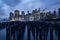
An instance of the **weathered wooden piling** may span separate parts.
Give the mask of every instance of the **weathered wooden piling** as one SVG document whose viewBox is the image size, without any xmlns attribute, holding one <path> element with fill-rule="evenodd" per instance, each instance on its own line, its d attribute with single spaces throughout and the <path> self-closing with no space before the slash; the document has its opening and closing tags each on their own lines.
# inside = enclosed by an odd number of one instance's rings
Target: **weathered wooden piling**
<svg viewBox="0 0 60 40">
<path fill-rule="evenodd" d="M 11 37 L 10 32 L 10 27 L 12 27 L 8 24 L 6 28 L 6 40 L 10 40 L 10 35 Z M 6 25 L 5 24 L 5 26 L 6 26 Z"/>
</svg>

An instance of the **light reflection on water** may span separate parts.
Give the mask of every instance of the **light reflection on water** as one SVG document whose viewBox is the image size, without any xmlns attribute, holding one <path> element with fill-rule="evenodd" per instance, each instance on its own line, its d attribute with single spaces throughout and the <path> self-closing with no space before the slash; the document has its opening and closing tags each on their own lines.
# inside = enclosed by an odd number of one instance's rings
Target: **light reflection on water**
<svg viewBox="0 0 60 40">
<path fill-rule="evenodd" d="M 6 29 L 2 29 L 4 30 L 0 30 L 0 40 L 6 40 Z"/>
<path fill-rule="evenodd" d="M 0 40 L 6 40 L 6 29 L 2 29 L 4 30 L 0 30 Z M 27 26 L 25 29 L 24 36 L 24 40 L 27 40 L 28 36 L 27 38 Z M 57 36 L 55 35 L 55 31 L 53 29 L 53 40 L 57 40 Z M 50 29 L 48 32 L 47 40 L 50 40 Z M 33 37 L 31 32 L 30 31 L 31 36 L 31 40 L 33 40 Z"/>
</svg>

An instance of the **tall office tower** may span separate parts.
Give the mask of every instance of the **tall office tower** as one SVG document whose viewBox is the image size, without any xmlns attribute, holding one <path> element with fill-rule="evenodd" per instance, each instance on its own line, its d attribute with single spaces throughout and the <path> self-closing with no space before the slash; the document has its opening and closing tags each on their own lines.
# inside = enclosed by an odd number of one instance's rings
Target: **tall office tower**
<svg viewBox="0 0 60 40">
<path fill-rule="evenodd" d="M 20 14 L 19 10 L 15 10 L 15 18 L 14 16 L 15 21 L 19 21 L 19 12 Z"/>
<path fill-rule="evenodd" d="M 14 16 L 14 15 L 11 11 L 10 14 L 9 19 L 12 20 Z"/>
<path fill-rule="evenodd" d="M 30 15 L 29 11 L 27 11 L 28 15 L 28 18 L 27 18 L 29 22 L 29 13 Z"/>
<path fill-rule="evenodd" d="M 22 20 L 25 20 L 25 12 L 23 10 L 21 14 L 22 16 Z"/>
<path fill-rule="evenodd" d="M 40 8 L 39 7 L 38 12 L 40 12 Z"/>
<path fill-rule="evenodd" d="M 58 10 L 59 20 L 60 18 L 60 7 Z"/>
<path fill-rule="evenodd" d="M 55 18 L 57 16 L 56 13 L 55 9 L 53 12 Z"/>
<path fill-rule="evenodd" d="M 32 10 L 32 14 L 34 15 L 35 11 L 36 10 Z"/>
<path fill-rule="evenodd" d="M 29 14 L 29 11 L 26 12 Z"/>
<path fill-rule="evenodd" d="M 37 8 L 36 10 L 35 8 L 35 15 L 38 11 Z"/>
<path fill-rule="evenodd" d="M 22 10 L 22 16 L 26 15 L 25 14 L 24 10 L 23 12 Z"/>
<path fill-rule="evenodd" d="M 18 11 L 20 10 L 15 10 L 15 16 L 18 17 L 20 12 Z"/>
<path fill-rule="evenodd" d="M 39 21 L 40 19 L 40 7 L 38 10 L 38 15 L 37 13 L 38 19 Z"/>
</svg>

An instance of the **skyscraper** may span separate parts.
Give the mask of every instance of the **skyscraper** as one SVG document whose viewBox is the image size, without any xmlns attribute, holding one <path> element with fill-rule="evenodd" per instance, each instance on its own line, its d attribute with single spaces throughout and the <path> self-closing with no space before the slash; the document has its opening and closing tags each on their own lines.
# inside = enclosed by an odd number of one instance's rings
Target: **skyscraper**
<svg viewBox="0 0 60 40">
<path fill-rule="evenodd" d="M 54 9 L 53 14 L 54 12 L 54 17 L 56 17 L 56 11 Z"/>
<path fill-rule="evenodd" d="M 25 13 L 26 12 L 22 11 L 22 15 L 25 15 Z"/>
<path fill-rule="evenodd" d="M 27 11 L 28 15 L 28 18 L 27 18 L 29 22 L 29 13 L 30 15 L 29 11 Z"/>
<path fill-rule="evenodd" d="M 25 18 L 25 12 L 23 11 L 21 12 L 22 20 L 26 19 Z"/>
<path fill-rule="evenodd" d="M 58 10 L 59 18 L 60 20 L 60 7 Z"/>
<path fill-rule="evenodd" d="M 19 19 L 19 15 L 20 11 L 19 10 L 15 10 L 15 14 L 14 18 L 17 22 Z"/>
<path fill-rule="evenodd" d="M 14 15 L 11 11 L 10 14 L 10 15 L 9 19 L 12 20 L 13 20 Z"/>
<path fill-rule="evenodd" d="M 19 10 L 15 10 L 15 16 L 19 16 L 19 12 L 20 14 Z"/>
</svg>

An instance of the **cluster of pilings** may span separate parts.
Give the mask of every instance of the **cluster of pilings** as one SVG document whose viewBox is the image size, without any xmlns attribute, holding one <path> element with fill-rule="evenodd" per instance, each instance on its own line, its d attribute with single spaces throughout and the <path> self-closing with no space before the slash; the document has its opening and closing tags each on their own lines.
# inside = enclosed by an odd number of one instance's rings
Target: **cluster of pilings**
<svg viewBox="0 0 60 40">
<path fill-rule="evenodd" d="M 29 21 L 31 22 L 10 22 L 1 24 L 0 26 L 3 26 L 3 24 L 6 28 L 6 40 L 24 40 L 25 27 L 26 28 L 27 26 L 27 37 L 26 35 L 27 39 L 27 40 L 31 40 L 30 36 L 31 38 L 31 34 L 29 33 L 32 33 L 33 39 L 36 40 L 49 40 L 47 38 L 49 29 L 50 31 L 50 40 L 54 40 L 53 37 L 54 39 L 53 32 L 54 30 L 55 32 L 56 37 L 57 35 L 57 40 L 60 40 L 60 23 L 51 23 L 41 22 L 37 21 L 33 22 Z"/>
<path fill-rule="evenodd" d="M 55 30 L 55 36 L 56 34 L 57 38 L 56 40 L 60 40 L 60 23 L 52 23 L 40 22 L 36 21 L 38 22 L 29 22 L 28 25 L 28 37 L 29 35 L 28 40 L 30 40 L 30 30 L 32 32 L 34 39 L 35 40 L 49 40 L 47 38 L 49 29 L 50 31 L 50 40 L 54 40 L 53 30 L 54 32 Z"/>
<path fill-rule="evenodd" d="M 26 22 L 10 22 L 6 28 L 6 40 L 24 40 L 24 37 L 23 39 L 24 35 L 24 34 Z"/>
</svg>

